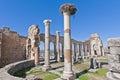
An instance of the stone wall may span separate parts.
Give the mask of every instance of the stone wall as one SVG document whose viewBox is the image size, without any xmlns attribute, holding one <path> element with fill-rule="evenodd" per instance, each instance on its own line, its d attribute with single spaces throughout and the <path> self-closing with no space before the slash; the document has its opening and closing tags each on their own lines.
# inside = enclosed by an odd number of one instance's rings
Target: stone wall
<svg viewBox="0 0 120 80">
<path fill-rule="evenodd" d="M 110 38 L 112 39 L 108 39 L 107 44 L 108 42 L 109 52 L 108 58 L 109 64 L 109 72 L 107 74 L 107 80 L 120 80 L 120 38 Z"/>
<path fill-rule="evenodd" d="M 31 80 L 29 79 L 21 78 L 13 76 L 13 72 L 14 74 L 15 72 L 23 69 L 24 68 L 30 67 L 34 66 L 34 61 L 32 60 L 23 60 L 25 61 L 15 62 L 17 63 L 12 63 L 8 65 L 3 68 L 0 69 L 0 80 Z"/>
<path fill-rule="evenodd" d="M 18 32 L 10 31 L 9 28 L 5 27 L 3 27 L 3 28 L 0 32 L 1 36 L 0 34 L 0 40 L 2 44 L 0 46 L 0 56 L 1 54 L 0 59 L 0 67 L 2 67 L 10 63 L 20 61 L 25 59 L 25 51 L 26 41 L 26 37 L 20 36 L 16 33 Z"/>
</svg>

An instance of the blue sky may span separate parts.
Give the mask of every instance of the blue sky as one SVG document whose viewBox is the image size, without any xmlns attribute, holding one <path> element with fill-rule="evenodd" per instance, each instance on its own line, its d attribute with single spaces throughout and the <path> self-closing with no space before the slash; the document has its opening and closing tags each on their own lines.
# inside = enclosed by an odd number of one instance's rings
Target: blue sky
<svg viewBox="0 0 120 80">
<path fill-rule="evenodd" d="M 90 38 L 90 34 L 94 33 L 98 33 L 103 41 L 104 45 L 106 45 L 106 42 L 107 38 L 115 37 L 119 37 L 120 35 L 120 0 L 0 0 L 0 29 L 4 26 L 6 26 L 15 31 L 19 33 L 18 34 L 27 36 L 28 28 L 30 25 L 34 24 L 38 24 L 40 29 L 40 33 L 44 33 L 44 27 L 43 20 L 47 19 L 51 19 L 52 21 L 50 30 L 51 34 L 55 34 L 57 29 L 58 30 L 61 31 L 61 35 L 63 36 L 63 27 L 64 29 L 63 22 L 63 16 L 60 12 L 59 9 L 62 4 L 67 3 L 71 3 L 76 5 L 77 9 L 77 11 L 75 15 L 71 16 L 71 37 L 77 40 L 83 41 L 88 39 Z"/>
</svg>

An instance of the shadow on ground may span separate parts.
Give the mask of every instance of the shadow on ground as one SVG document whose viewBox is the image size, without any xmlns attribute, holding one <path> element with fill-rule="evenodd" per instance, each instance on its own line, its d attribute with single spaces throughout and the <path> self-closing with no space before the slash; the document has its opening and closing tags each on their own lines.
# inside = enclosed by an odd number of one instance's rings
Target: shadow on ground
<svg viewBox="0 0 120 80">
<path fill-rule="evenodd" d="M 89 69 L 86 69 L 80 72 L 76 73 L 76 78 L 77 78 L 82 75 L 87 73 Z"/>
</svg>

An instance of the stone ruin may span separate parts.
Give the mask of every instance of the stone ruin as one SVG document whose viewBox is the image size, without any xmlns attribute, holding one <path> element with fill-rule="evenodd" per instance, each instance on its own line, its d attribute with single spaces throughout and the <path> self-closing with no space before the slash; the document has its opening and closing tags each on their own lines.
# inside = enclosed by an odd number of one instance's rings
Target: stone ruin
<svg viewBox="0 0 120 80">
<path fill-rule="evenodd" d="M 97 67 L 97 62 L 95 58 L 93 57 L 91 58 L 90 59 L 90 69 L 96 69 Z"/>
<path fill-rule="evenodd" d="M 110 38 L 110 40 L 109 38 L 107 42 L 109 51 L 108 57 L 109 67 L 109 72 L 107 74 L 107 80 L 120 80 L 120 38 Z"/>
<path fill-rule="evenodd" d="M 9 29 L 7 28 L 3 29 L 0 34 L 0 40 L 2 37 L 2 40 L 0 44 L 0 61 L 1 62 L 3 58 L 1 57 L 6 57 L 2 54 L 4 54 L 4 51 L 3 50 L 5 49 L 7 51 L 6 49 L 9 49 L 7 50 L 11 52 L 13 51 L 13 57 L 16 59 L 14 55 L 15 53 L 14 52 L 21 53 L 19 54 L 20 56 L 22 51 L 22 54 L 26 54 L 23 56 L 26 57 L 21 59 L 23 60 L 27 59 L 31 61 L 32 60 L 34 61 L 34 65 L 37 66 L 39 65 L 40 61 L 40 51 L 39 44 L 40 46 L 40 41 L 43 41 L 45 44 L 45 54 L 43 58 L 44 58 L 44 65 L 43 69 L 48 70 L 51 68 L 50 63 L 50 42 L 53 42 L 54 44 L 54 54 L 56 61 L 60 62 L 60 42 L 62 45 L 62 49 L 64 60 L 64 69 L 63 73 L 62 78 L 70 80 L 74 80 L 75 76 L 73 71 L 72 68 L 72 61 L 74 64 L 74 60 L 76 63 L 79 59 L 79 57 L 84 58 L 82 59 L 88 58 L 95 55 L 103 56 L 104 55 L 102 41 L 100 38 L 101 37 L 97 34 L 92 34 L 90 40 L 86 40 L 85 42 L 78 41 L 73 39 L 71 39 L 70 19 L 70 16 L 76 13 L 77 9 L 76 9 L 75 5 L 69 4 L 65 4 L 60 7 L 60 10 L 64 17 L 64 38 L 62 35 L 61 37 L 59 31 L 56 35 L 50 35 L 50 26 L 51 20 L 44 20 L 43 22 L 45 25 L 45 34 L 40 34 L 40 31 L 37 25 L 31 25 L 28 31 L 28 35 L 27 39 L 26 36 L 24 39 L 20 37 L 20 36 L 15 33 L 13 35 L 15 34 L 15 36 L 9 35 L 11 34 Z M 7 42 L 3 42 L 3 39 L 5 40 L 10 40 L 8 41 L 7 45 L 4 46 L 3 45 Z M 11 45 L 8 46 L 8 44 L 12 44 L 12 45 L 16 47 L 13 47 L 11 48 Z M 11 53 L 7 52 L 6 53 L 7 56 L 8 54 L 11 55 Z M 6 35 L 6 38 L 4 39 L 4 38 Z M 4 49 L 1 47 L 2 45 L 3 47 Z M 14 49 L 16 50 L 12 50 L 11 50 L 12 49 Z M 10 38 L 13 37 L 13 39 Z M 20 64 L 24 65 L 21 63 L 20 63 Z M 17 43 L 14 42 L 19 42 Z M 14 44 L 11 43 L 16 43 Z M 20 67 L 22 68 L 21 65 Z M 73 44 L 74 46 L 72 46 Z M 72 48 L 74 47 L 74 49 Z M 17 61 L 19 61 L 18 59 Z M 8 38 L 9 36 L 9 39 Z M 11 62 L 12 64 L 12 61 Z"/>
<path fill-rule="evenodd" d="M 91 46 L 90 44 L 91 48 L 91 56 L 97 55 L 100 56 L 104 56 L 104 52 L 102 40 L 101 40 L 99 35 L 96 33 L 95 34 L 91 34 L 90 42 Z"/>
<path fill-rule="evenodd" d="M 32 49 L 31 51 L 31 47 L 34 47 L 32 46 L 31 45 L 31 40 L 34 40 L 34 38 L 30 38 L 34 35 L 31 36 L 28 29 L 28 37 L 22 36 L 21 36 L 14 31 L 12 31 L 8 28 L 6 27 L 2 27 L 4 28 L 0 30 L 0 67 L 2 67 L 10 63 L 27 59 L 34 59 L 34 53 Z M 83 42 L 82 41 L 78 41 L 74 39 L 71 39 L 71 46 L 73 59 L 73 63 L 76 62 L 81 59 L 81 57 L 84 59 L 90 56 L 92 52 L 93 52 L 95 52 L 91 50 L 94 50 L 90 48 L 92 47 L 91 45 L 92 41 L 90 37 L 90 40 L 87 40 Z M 57 34 L 57 33 L 56 31 L 56 35 L 51 35 L 50 33 L 50 40 L 49 44 L 51 41 L 54 45 L 54 55 L 58 61 L 58 63 L 60 59 L 58 58 L 61 57 L 57 54 L 59 54 L 60 47 L 60 43 L 62 45 L 61 47 L 62 55 L 61 59 L 63 59 L 64 55 L 63 57 L 64 51 L 63 53 L 64 49 L 64 37 Z M 38 40 L 39 38 L 39 42 L 38 44 L 40 45 L 39 43 L 41 42 L 45 43 L 45 34 L 39 32 L 39 36 Z M 102 50 L 101 53 L 103 53 Z M 92 54 L 95 55 L 94 53 Z M 40 50 L 38 51 L 40 52 Z M 40 53 L 38 54 L 40 55 Z M 103 46 L 102 47 L 103 49 Z"/>
<path fill-rule="evenodd" d="M 29 35 L 28 33 L 28 39 L 26 41 L 26 55 L 27 59 L 35 59 L 35 65 L 38 65 L 39 63 L 39 46 L 40 40 L 39 33 L 39 29 L 37 25 L 31 25 L 28 31 Z"/>
<path fill-rule="evenodd" d="M 26 39 L 28 39 L 24 36 L 22 36 L 18 34 L 16 33 L 18 32 L 12 31 L 7 27 L 2 27 L 4 28 L 0 29 L 0 68 L 3 67 L 8 64 L 19 61 L 27 59 L 26 58 L 26 48 L 25 50 L 26 44 Z"/>
</svg>

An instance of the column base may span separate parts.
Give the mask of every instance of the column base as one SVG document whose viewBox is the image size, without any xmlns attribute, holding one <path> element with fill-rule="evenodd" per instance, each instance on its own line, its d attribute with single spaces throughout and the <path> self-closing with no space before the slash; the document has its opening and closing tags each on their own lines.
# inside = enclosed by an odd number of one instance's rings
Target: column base
<svg viewBox="0 0 120 80">
<path fill-rule="evenodd" d="M 66 72 L 64 71 L 61 77 L 61 78 L 69 80 L 75 80 L 76 77 L 74 73 L 72 72 Z"/>
<path fill-rule="evenodd" d="M 44 65 L 42 68 L 43 71 L 47 71 L 52 69 L 50 65 Z"/>
</svg>

